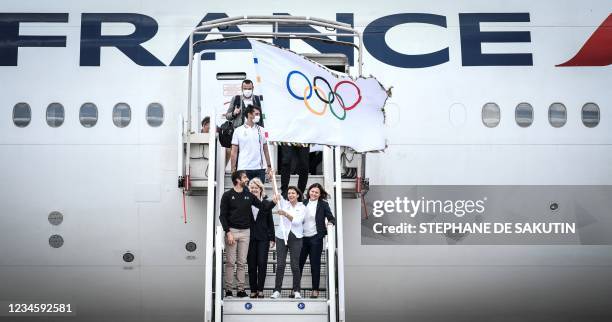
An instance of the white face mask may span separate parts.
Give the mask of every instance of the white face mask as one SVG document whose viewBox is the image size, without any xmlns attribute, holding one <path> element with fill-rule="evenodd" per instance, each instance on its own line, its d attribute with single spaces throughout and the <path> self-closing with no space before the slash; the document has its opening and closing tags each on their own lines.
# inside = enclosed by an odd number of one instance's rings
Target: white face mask
<svg viewBox="0 0 612 322">
<path fill-rule="evenodd" d="M 258 116 L 254 116 L 253 122 L 256 123 L 258 123 L 260 120 L 260 115 L 256 115 Z"/>
<path fill-rule="evenodd" d="M 249 98 L 252 96 L 253 91 L 251 90 L 243 90 L 243 93 L 244 97 Z"/>
</svg>

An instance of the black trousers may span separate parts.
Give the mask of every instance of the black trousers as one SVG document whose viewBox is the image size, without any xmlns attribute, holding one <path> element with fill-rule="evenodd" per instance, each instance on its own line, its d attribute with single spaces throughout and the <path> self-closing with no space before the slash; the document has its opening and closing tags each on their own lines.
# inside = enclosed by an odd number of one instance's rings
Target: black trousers
<svg viewBox="0 0 612 322">
<path fill-rule="evenodd" d="M 290 252 L 290 264 L 292 275 L 292 290 L 295 292 L 300 292 L 300 288 L 301 276 L 299 268 L 299 257 L 301 253 L 302 242 L 302 238 L 298 238 L 290 231 L 287 246 L 283 239 L 276 238 L 277 262 L 277 267 L 275 281 L 275 291 L 281 292 L 286 264 L 287 253 Z"/>
<path fill-rule="evenodd" d="M 318 234 L 311 237 L 303 236 L 303 242 L 300 257 L 299 265 L 301 274 L 303 273 L 303 269 L 305 265 L 307 258 L 310 257 L 310 261 L 312 278 L 312 290 L 319 290 L 320 281 L 321 261 L 321 257 L 323 249 L 323 244 L 324 234 Z"/>
<path fill-rule="evenodd" d="M 322 162 L 322 158 L 323 152 L 321 151 L 317 151 L 313 152 L 309 152 L 309 171 L 310 175 L 314 175 L 321 174 L 323 173 L 317 173 L 318 167 Z"/>
<path fill-rule="evenodd" d="M 263 241 L 251 239 L 249 244 L 249 248 L 247 257 L 249 281 L 251 292 L 263 291 L 265 282 L 268 259 L 269 248 L 271 242 L 267 240 Z"/>
<path fill-rule="evenodd" d="M 309 166 L 309 147 L 289 146 L 283 145 L 280 146 L 281 154 L 281 166 L 280 170 L 281 178 L 281 191 L 284 197 L 286 197 L 288 187 L 290 179 L 292 164 L 292 160 L 296 160 L 296 171 L 299 176 L 298 183 L 298 188 L 305 194 L 306 185 L 308 180 Z"/>
</svg>

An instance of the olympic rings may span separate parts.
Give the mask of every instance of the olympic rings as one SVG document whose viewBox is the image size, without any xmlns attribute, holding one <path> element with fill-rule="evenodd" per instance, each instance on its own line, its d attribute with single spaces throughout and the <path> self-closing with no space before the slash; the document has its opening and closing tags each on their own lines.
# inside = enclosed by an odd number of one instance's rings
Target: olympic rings
<svg viewBox="0 0 612 322">
<path fill-rule="evenodd" d="M 316 83 L 318 79 L 319 79 L 326 83 L 327 87 L 328 86 L 330 94 L 333 91 L 331 86 L 327 80 L 322 77 L 318 76 L 315 76 L 313 82 L 313 84 L 316 88 L 317 84 Z M 328 104 L 329 104 L 333 103 L 334 99 L 333 95 L 331 100 L 328 100 L 327 100 L 319 95 L 319 93 L 315 91 L 315 93 L 320 100 Z M 329 99 L 329 95 L 328 98 Z"/>
<path fill-rule="evenodd" d="M 325 104 L 322 111 L 320 112 L 318 112 L 311 108 L 310 103 L 309 105 L 308 100 L 306 97 L 306 92 L 307 92 L 309 88 L 305 88 L 304 93 L 304 98 L 303 100 L 305 105 L 309 111 L 316 115 L 320 116 L 324 114 L 329 104 L 327 103 L 325 103 Z M 316 86 L 314 86 L 310 89 L 314 88 L 315 92 L 321 91 L 323 90 Z"/>
<path fill-rule="evenodd" d="M 286 80 L 286 86 L 290 94 L 290 95 L 299 100 L 303 100 L 306 97 L 306 99 L 310 99 L 312 95 L 312 84 L 311 84 L 309 79 L 302 73 L 298 71 L 294 70 L 289 73 Z M 297 96 L 291 89 L 290 85 L 290 81 L 291 77 L 294 74 L 298 74 L 302 76 L 308 83 L 308 85 L 309 93 L 307 97 L 306 96 L 301 97 Z"/>
<path fill-rule="evenodd" d="M 346 110 L 351 110 L 357 106 L 361 100 L 362 98 L 361 94 L 360 89 L 357 85 L 352 82 L 344 80 L 345 81 L 342 81 L 338 82 L 334 88 L 334 93 L 336 93 L 338 89 L 338 87 L 342 84 L 349 84 L 353 86 L 354 86 L 357 91 L 358 97 L 355 103 L 352 105 L 348 107 L 343 106 L 343 109 Z M 344 102 L 342 102 L 342 105 L 344 105 Z"/>
<path fill-rule="evenodd" d="M 347 115 L 347 111 L 354 109 L 362 101 L 361 90 L 354 82 L 347 80 L 338 81 L 332 89 L 332 87 L 328 80 L 320 76 L 315 76 L 311 82 L 305 74 L 294 69 L 293 71 L 289 72 L 286 79 L 286 85 L 288 93 L 295 99 L 303 101 L 307 109 L 312 113 L 319 116 L 325 115 L 328 105 L 333 116 L 340 120 L 344 120 Z M 338 92 L 338 89 L 345 84 L 354 87 L 356 94 L 356 99 L 354 103 L 348 106 Z M 302 76 L 307 82 L 307 86 L 305 88 L 302 96 L 298 96 L 291 88 L 290 79 L 295 74 Z M 312 97 L 313 91 L 319 100 L 324 103 L 322 110 L 318 111 L 312 108 L 308 100 Z M 333 102 L 338 102 L 338 104 L 342 109 L 343 113 L 342 116 L 335 112 L 333 106 Z M 317 86 L 317 81 L 325 82 L 329 90 L 326 94 L 322 87 Z"/>
<path fill-rule="evenodd" d="M 338 98 L 338 102 L 340 102 L 340 107 L 344 106 L 344 103 L 342 98 L 338 93 L 334 92 L 330 92 L 329 94 L 328 92 L 328 100 L 333 102 L 336 96 Z M 347 114 L 346 109 L 342 108 L 343 113 L 344 113 L 342 117 L 339 116 L 334 112 L 332 104 L 328 104 L 330 105 L 330 110 L 333 115 L 340 120 L 344 120 L 345 119 Z M 330 98 L 329 96 L 333 96 L 332 95 L 334 96 Z"/>
</svg>

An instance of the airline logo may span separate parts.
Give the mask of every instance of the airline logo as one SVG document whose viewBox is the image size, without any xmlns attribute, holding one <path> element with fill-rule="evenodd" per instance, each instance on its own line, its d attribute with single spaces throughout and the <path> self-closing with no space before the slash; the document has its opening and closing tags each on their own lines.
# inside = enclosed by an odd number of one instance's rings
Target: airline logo
<svg viewBox="0 0 612 322">
<path fill-rule="evenodd" d="M 612 64 L 612 14 L 610 14 L 604 22 L 598 28 L 573 58 L 566 62 L 556 66 L 563 67 L 590 66 L 606 66 Z"/>
<path fill-rule="evenodd" d="M 158 23 L 153 17 L 136 13 L 81 13 L 80 49 L 79 66 L 100 66 L 101 47 L 114 47 L 136 64 L 142 66 L 186 66 L 188 61 L 188 37 L 182 44 L 170 62 L 165 63 L 141 45 L 155 36 L 158 30 Z M 532 53 L 482 53 L 482 44 L 491 43 L 531 43 L 531 35 L 529 31 L 481 31 L 480 23 L 530 22 L 529 12 L 509 12 L 507 13 L 459 13 L 461 60 L 463 66 L 533 66 Z M 449 61 L 449 46 L 430 53 L 411 55 L 397 52 L 390 47 L 385 36 L 390 29 L 401 24 L 413 23 L 428 24 L 447 29 L 447 16 L 428 13 L 399 13 L 378 18 L 368 24 L 364 31 L 364 47 L 371 55 L 383 63 L 400 68 L 424 68 L 443 64 Z M 59 24 L 68 22 L 69 13 L 0 13 L 0 66 L 18 66 L 18 52 L 20 47 L 66 47 L 66 36 L 58 35 L 20 35 L 20 26 L 24 23 L 46 23 Z M 606 66 L 612 64 L 612 15 L 610 15 L 590 37 L 574 57 L 568 61 L 556 66 L 563 67 L 592 66 Z M 351 47 L 308 40 L 304 41 L 322 53 L 344 53 L 352 66 L 354 59 L 354 53 Z M 247 40 L 203 44 L 196 48 L 196 52 L 208 49 L 247 49 L 251 47 Z M 126 35 L 114 35 L 102 34 L 103 23 L 129 23 L 135 27 L 133 33 Z M 279 24 L 279 32 L 318 32 L 314 28 L 307 26 L 293 26 Z M 336 20 L 353 25 L 354 13 L 336 13 Z M 209 13 L 199 22 L 228 17 L 226 13 Z M 279 46 L 289 48 L 289 39 L 274 39 L 274 43 Z M 338 36 L 339 41 L 352 42 L 354 38 Z M 203 55 L 204 59 L 214 59 L 214 53 Z M 227 31 L 240 31 L 239 27 L 230 27 Z M 287 13 L 277 13 L 274 15 L 287 15 Z M 206 37 L 196 37 L 196 41 Z"/>
</svg>

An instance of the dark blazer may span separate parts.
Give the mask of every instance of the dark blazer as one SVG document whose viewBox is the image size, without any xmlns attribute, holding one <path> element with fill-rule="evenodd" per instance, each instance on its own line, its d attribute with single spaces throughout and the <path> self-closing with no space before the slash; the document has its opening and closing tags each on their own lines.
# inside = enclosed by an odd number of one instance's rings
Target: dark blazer
<svg viewBox="0 0 612 322">
<path fill-rule="evenodd" d="M 317 231 L 317 234 L 327 235 L 327 229 L 325 223 L 325 217 L 330 222 L 336 225 L 336 220 L 332 213 L 328 202 L 322 199 L 319 199 L 317 205 L 315 219 Z M 303 201 L 304 205 L 308 206 L 309 198 Z"/>
<path fill-rule="evenodd" d="M 275 234 L 274 225 L 272 214 L 272 210 L 275 206 L 272 201 L 268 200 L 266 195 L 262 201 L 262 203 L 265 205 L 259 209 L 258 215 L 256 219 L 251 221 L 250 236 L 251 240 L 265 241 L 267 240 L 272 241 L 276 240 L 274 238 Z"/>
</svg>

